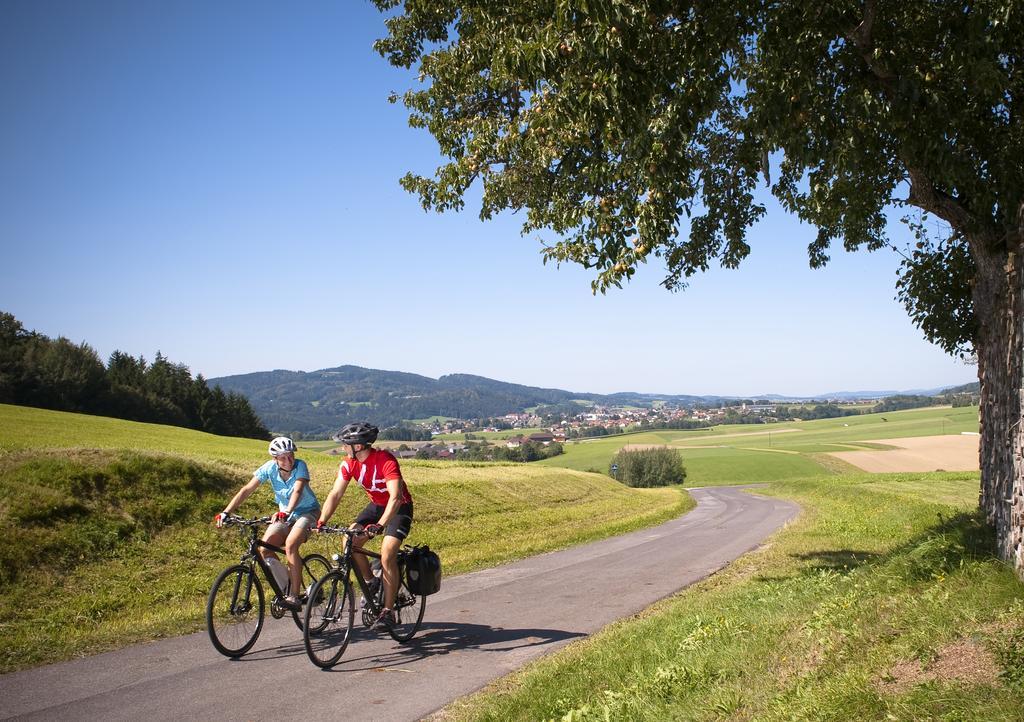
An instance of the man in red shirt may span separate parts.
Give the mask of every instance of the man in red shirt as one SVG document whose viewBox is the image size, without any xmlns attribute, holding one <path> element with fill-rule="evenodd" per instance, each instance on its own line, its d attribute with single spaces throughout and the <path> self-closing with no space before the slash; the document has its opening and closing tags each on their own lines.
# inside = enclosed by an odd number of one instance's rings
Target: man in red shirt
<svg viewBox="0 0 1024 722">
<path fill-rule="evenodd" d="M 413 518 L 413 503 L 396 459 L 389 451 L 371 448 L 378 435 L 378 428 L 364 422 L 348 424 L 340 432 L 339 439 L 347 448 L 348 458 L 341 463 L 334 486 L 326 498 L 318 524 L 318 528 L 329 520 L 345 492 L 350 481 L 355 480 L 364 488 L 371 502 L 360 512 L 351 527 L 364 529 L 369 536 L 356 537 L 354 544 L 361 548 L 369 538 L 383 533 L 381 559 L 384 588 L 384 609 L 373 629 L 387 631 L 395 622 L 393 607 L 399 584 L 397 557 L 402 541 L 408 536 Z M 366 555 L 354 554 L 354 559 L 359 572 L 371 586 L 374 581 Z"/>
</svg>

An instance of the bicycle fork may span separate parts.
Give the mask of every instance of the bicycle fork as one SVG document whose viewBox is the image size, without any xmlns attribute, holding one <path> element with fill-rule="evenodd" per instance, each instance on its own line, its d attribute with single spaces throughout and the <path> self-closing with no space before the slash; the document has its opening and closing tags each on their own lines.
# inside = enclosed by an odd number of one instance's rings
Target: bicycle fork
<svg viewBox="0 0 1024 722">
<path fill-rule="evenodd" d="M 232 615 L 237 616 L 245 614 L 251 609 L 251 595 L 254 579 L 254 573 L 252 567 L 250 566 L 247 573 L 238 574 L 235 578 L 230 609 Z M 246 581 L 243 598 L 239 601 L 239 594 L 243 578 L 244 577 Z"/>
</svg>

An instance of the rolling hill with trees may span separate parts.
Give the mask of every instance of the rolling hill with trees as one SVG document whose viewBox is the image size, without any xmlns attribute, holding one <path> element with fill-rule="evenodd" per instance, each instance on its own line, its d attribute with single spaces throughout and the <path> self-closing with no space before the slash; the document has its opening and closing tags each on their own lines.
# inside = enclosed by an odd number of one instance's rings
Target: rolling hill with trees
<svg viewBox="0 0 1024 722">
<path fill-rule="evenodd" d="M 244 395 L 267 426 L 276 432 L 303 438 L 327 438 L 350 420 L 361 419 L 385 427 L 398 425 L 405 421 L 441 416 L 468 419 L 488 419 L 537 408 L 564 413 L 590 405 L 613 407 L 633 406 L 647 408 L 659 403 L 688 407 L 736 401 L 736 397 L 657 394 L 626 392 L 599 394 L 520 385 L 468 374 L 451 374 L 435 379 L 415 374 L 345 365 L 310 372 L 278 370 L 213 378 L 209 382 L 231 393 Z M 950 402 L 943 399 L 922 398 L 916 406 Z M 807 399 L 773 396 L 799 402 Z"/>
<path fill-rule="evenodd" d="M 451 374 L 435 379 L 410 373 L 379 370 L 347 365 L 310 372 L 278 370 L 215 378 L 209 381 L 228 391 L 244 394 L 269 428 L 306 437 L 326 436 L 336 431 L 345 420 L 360 418 L 382 426 L 393 425 L 405 420 L 442 416 L 465 418 L 484 418 L 495 417 L 543 405 L 569 404 L 578 401 L 601 404 L 649 406 L 655 401 L 691 404 L 708 400 L 699 396 L 626 393 L 603 395 L 527 386 L 466 374 Z"/>
</svg>

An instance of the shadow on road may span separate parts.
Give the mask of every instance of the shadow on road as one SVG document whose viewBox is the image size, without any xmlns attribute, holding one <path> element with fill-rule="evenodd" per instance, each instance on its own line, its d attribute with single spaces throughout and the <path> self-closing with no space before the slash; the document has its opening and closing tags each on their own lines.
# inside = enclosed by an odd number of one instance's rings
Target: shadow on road
<svg viewBox="0 0 1024 722">
<path fill-rule="evenodd" d="M 354 671 L 374 669 L 379 670 L 406 665 L 422 659 L 462 651 L 473 650 L 491 652 L 506 652 L 517 649 L 546 645 L 586 635 L 582 633 L 547 629 L 506 629 L 477 624 L 449 622 L 425 622 L 417 636 L 411 641 L 403 645 L 365 630 L 354 630 L 350 645 L 345 655 L 332 671 Z M 388 648 L 380 652 L 379 645 L 373 645 L 374 651 L 370 651 L 371 647 L 359 643 L 370 639 L 386 641 Z"/>
<path fill-rule="evenodd" d="M 353 671 L 399 667 L 425 658 L 469 650 L 492 652 L 506 652 L 517 649 L 546 645 L 587 635 L 582 633 L 547 629 L 511 629 L 466 623 L 425 622 L 416 637 L 404 645 L 393 641 L 389 637 L 358 627 L 354 628 L 348 649 L 333 671 Z M 306 654 L 304 644 L 300 641 L 255 651 L 237 659 L 229 660 L 233 663 L 262 662 Z M 387 650 L 380 651 L 381 643 L 387 646 Z"/>
<path fill-rule="evenodd" d="M 287 657 L 298 656 L 306 657 L 306 651 L 300 633 L 298 642 L 283 644 L 276 647 L 264 648 L 260 649 L 257 644 L 256 650 L 246 654 L 242 657 L 228 659 L 232 663 L 253 662 L 275 660 Z"/>
</svg>

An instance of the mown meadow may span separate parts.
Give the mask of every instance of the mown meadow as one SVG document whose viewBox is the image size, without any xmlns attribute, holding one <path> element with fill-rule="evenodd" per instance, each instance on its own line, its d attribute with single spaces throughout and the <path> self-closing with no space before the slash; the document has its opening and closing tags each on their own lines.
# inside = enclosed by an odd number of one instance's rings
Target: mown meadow
<svg viewBox="0 0 1024 722">
<path fill-rule="evenodd" d="M 416 539 L 441 550 L 449 574 L 625 531 L 686 512 L 690 504 L 678 489 L 630 490 L 586 468 L 602 469 L 622 444 L 664 444 L 679 449 L 689 470 L 688 486 L 757 481 L 754 493 L 780 496 L 800 503 L 802 514 L 762 546 L 715 575 L 449 706 L 443 714 L 452 720 L 581 720 L 744 719 L 773 720 L 1017 720 L 1024 708 L 1024 585 L 992 553 L 992 537 L 976 515 L 978 473 L 865 474 L 826 455 L 829 450 L 873 447 L 870 440 L 977 430 L 977 410 L 971 408 L 921 410 L 792 424 L 798 431 L 746 426 L 695 432 L 660 432 L 566 445 L 570 453 L 543 463 L 511 466 L 422 462 L 404 464 L 417 505 Z M 0 663 L 5 671 L 200 628 L 206 592 L 215 572 L 238 556 L 238 537 L 211 529 L 208 519 L 266 456 L 263 442 L 221 438 L 190 431 L 0 405 L 0 518 L 18 532 L 0 546 L 0 573 L 5 574 L 0 603 Z M 303 448 L 320 496 L 329 488 L 339 458 Z M 339 514 L 348 518 L 363 501 L 351 492 Z M 272 505 L 268 492 L 246 510 L 264 514 Z"/>
<path fill-rule="evenodd" d="M 686 486 L 751 483 L 847 471 L 853 468 L 825 453 L 880 448 L 873 440 L 978 432 L 978 407 L 934 407 L 888 413 L 859 415 L 830 419 L 764 424 L 723 425 L 705 429 L 680 431 L 666 430 L 644 432 L 565 443 L 565 453 L 536 463 L 545 466 L 607 473 L 611 458 L 625 445 L 663 445 L 680 450 L 687 470 Z"/>
<path fill-rule="evenodd" d="M 207 592 L 218 571 L 237 559 L 242 545 L 235 532 L 214 529 L 209 521 L 267 457 L 266 442 L 220 437 L 184 429 L 0 404 L 0 523 L 13 532 L 0 539 L 0 668 L 2 672 L 118 647 L 132 642 L 200 630 Z M 402 467 L 417 505 L 412 541 L 428 543 L 442 554 L 446 574 L 454 574 L 655 524 L 691 509 L 692 501 L 677 489 L 631 490 L 599 474 L 517 465 L 404 462 Z M 340 458 L 301 448 L 299 456 L 309 463 L 314 490 L 322 499 L 332 484 Z M 240 511 L 257 517 L 275 510 L 270 490 L 260 489 Z M 365 502 L 361 491 L 351 488 L 334 518 L 348 521 Z M 303 551 L 334 551 L 314 536 Z"/>
<path fill-rule="evenodd" d="M 951 720 L 1020 720 L 1024 706 L 1024 584 L 992 554 L 992 535 L 977 515 L 978 473 L 867 474 L 822 455 L 822 451 L 873 447 L 867 440 L 977 431 L 977 409 L 922 410 L 794 424 L 801 431 L 778 434 L 774 425 L 770 442 L 763 427 L 719 428 L 702 432 L 666 432 L 592 442 L 609 455 L 626 442 L 678 446 L 691 473 L 686 485 L 726 483 L 739 477 L 765 483 L 750 492 L 788 498 L 802 505 L 802 514 L 762 547 L 710 578 L 530 666 L 447 708 L 447 718 L 458 720 Z M 808 476 L 791 464 L 794 457 L 819 466 Z"/>
</svg>

